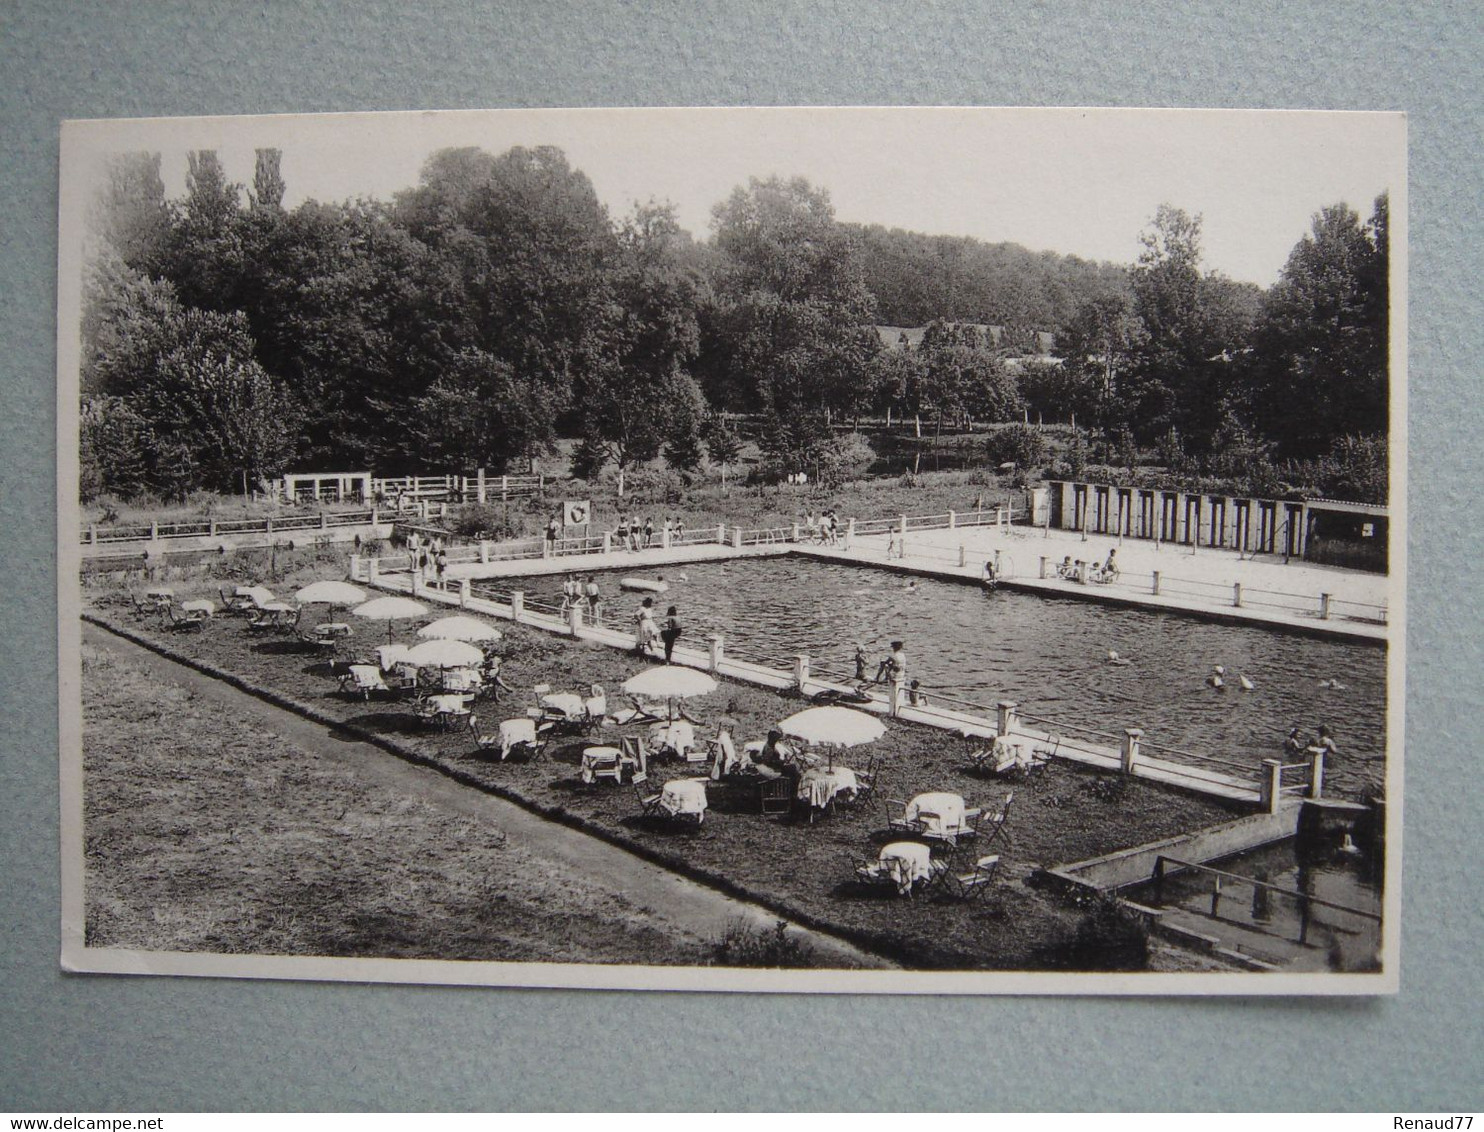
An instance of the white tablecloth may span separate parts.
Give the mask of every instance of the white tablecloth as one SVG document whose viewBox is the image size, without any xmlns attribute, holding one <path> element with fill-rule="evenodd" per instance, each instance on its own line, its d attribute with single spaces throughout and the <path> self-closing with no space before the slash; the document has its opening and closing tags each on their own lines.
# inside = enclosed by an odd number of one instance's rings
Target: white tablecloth
<svg viewBox="0 0 1484 1132">
<path fill-rule="evenodd" d="M 922 813 L 936 814 L 937 818 L 924 819 L 924 833 L 937 835 L 958 833 L 962 829 L 965 806 L 964 799 L 956 794 L 944 792 L 923 793 L 913 798 L 907 807 L 905 817 L 910 821 L 917 820 Z"/>
<path fill-rule="evenodd" d="M 499 726 L 500 756 L 502 760 L 507 758 L 513 748 L 523 744 L 535 747 L 537 739 L 535 721 L 529 718 L 515 718 L 503 721 Z"/>
<path fill-rule="evenodd" d="M 540 702 L 541 706 L 549 711 L 563 715 L 568 720 L 582 719 L 586 713 L 583 698 L 573 693 L 551 693 L 541 697 Z"/>
<path fill-rule="evenodd" d="M 688 720 L 678 719 L 672 722 L 655 724 L 651 728 L 649 734 L 651 748 L 662 750 L 672 750 L 682 757 L 695 745 L 694 727 Z"/>
<path fill-rule="evenodd" d="M 797 795 L 799 799 L 808 801 L 811 807 L 822 810 L 838 795 L 845 793 L 854 793 L 858 786 L 855 772 L 850 768 L 836 765 L 833 769 L 821 768 L 811 768 L 802 774 L 799 781 Z"/>
<path fill-rule="evenodd" d="M 929 846 L 919 842 L 894 842 L 886 845 L 880 851 L 878 859 L 881 866 L 892 878 L 901 894 L 906 895 L 917 882 L 929 879 L 934 873 Z"/>
<path fill-rule="evenodd" d="M 671 780 L 663 785 L 659 806 L 673 817 L 684 815 L 694 815 L 702 821 L 707 807 L 706 779 L 693 778 Z"/>
<path fill-rule="evenodd" d="M 623 753 L 620 748 L 609 746 L 593 746 L 584 749 L 581 759 L 580 777 L 583 782 L 589 784 L 594 783 L 597 771 L 618 767 L 620 781 L 622 774 Z"/>
</svg>

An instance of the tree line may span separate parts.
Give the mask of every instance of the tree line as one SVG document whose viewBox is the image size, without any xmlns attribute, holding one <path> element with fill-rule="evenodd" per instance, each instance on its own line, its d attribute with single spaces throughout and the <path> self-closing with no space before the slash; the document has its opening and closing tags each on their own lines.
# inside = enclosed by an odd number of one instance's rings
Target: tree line
<svg viewBox="0 0 1484 1132">
<path fill-rule="evenodd" d="M 714 207 L 709 237 L 697 241 L 679 227 L 673 205 L 650 200 L 615 219 L 556 147 L 515 148 L 497 156 L 475 148 L 445 149 L 426 161 L 417 184 L 384 201 L 307 202 L 287 210 L 279 150 L 259 149 L 251 185 L 233 184 L 214 151 L 191 152 L 183 196 L 167 199 L 158 153 L 116 157 L 92 211 L 84 293 L 81 446 L 84 495 L 183 494 L 198 487 L 238 492 L 286 469 L 464 472 L 515 467 L 574 437 L 573 472 L 628 471 L 658 459 L 683 472 L 736 461 L 745 438 L 756 440 L 770 471 L 841 468 L 856 442 L 839 426 L 868 414 L 908 414 L 956 427 L 970 422 L 1070 418 L 1130 444 L 1159 444 L 1197 468 L 1232 457 L 1319 455 L 1338 437 L 1383 438 L 1386 431 L 1386 198 L 1366 222 L 1344 204 L 1323 209 L 1267 293 L 1202 270 L 1199 219 L 1167 205 L 1150 221 L 1139 262 L 1122 268 L 984 243 L 839 223 L 826 192 L 801 179 L 752 179 Z M 877 328 L 926 325 L 915 342 Z"/>
</svg>

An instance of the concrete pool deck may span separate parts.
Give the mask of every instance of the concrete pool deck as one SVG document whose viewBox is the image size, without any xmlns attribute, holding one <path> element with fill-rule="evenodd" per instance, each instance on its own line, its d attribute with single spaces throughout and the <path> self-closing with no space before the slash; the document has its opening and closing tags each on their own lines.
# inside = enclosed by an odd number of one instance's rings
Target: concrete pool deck
<svg viewBox="0 0 1484 1132">
<path fill-rule="evenodd" d="M 795 553 L 819 559 L 974 584 L 981 580 L 985 562 L 1000 554 L 1005 589 L 1260 626 L 1331 638 L 1386 643 L 1398 595 L 1388 576 L 1297 561 L 1285 563 L 1270 556 L 1248 557 L 1233 551 L 1101 536 L 1085 540 L 1078 532 L 992 525 L 909 530 L 906 535 L 860 534 L 837 546 L 781 541 L 736 546 L 711 543 L 449 565 L 450 580 L 485 580 L 627 570 L 650 577 L 686 564 Z M 1120 576 L 1115 583 L 1086 585 L 1056 577 L 1055 566 L 1065 558 L 1102 561 L 1116 545 Z M 1047 578 L 1040 577 L 1041 557 L 1047 560 Z"/>
</svg>

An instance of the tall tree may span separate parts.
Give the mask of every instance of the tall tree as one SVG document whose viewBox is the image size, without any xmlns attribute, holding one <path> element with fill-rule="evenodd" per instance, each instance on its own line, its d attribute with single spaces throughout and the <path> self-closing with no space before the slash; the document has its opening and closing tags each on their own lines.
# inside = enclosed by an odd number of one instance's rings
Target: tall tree
<svg viewBox="0 0 1484 1132">
<path fill-rule="evenodd" d="M 835 222 L 829 195 L 801 178 L 752 180 L 713 210 L 714 241 L 723 259 L 718 286 L 720 307 L 719 332 L 725 344 L 726 379 L 745 391 L 747 404 L 766 411 L 770 444 L 810 444 L 816 439 L 833 411 L 849 411 L 858 400 L 865 369 L 874 348 L 859 331 L 871 320 L 872 300 L 863 283 L 851 236 Z"/>
<path fill-rule="evenodd" d="M 653 459 L 665 450 L 672 464 L 688 472 L 700 463 L 699 432 L 702 423 L 704 400 L 687 368 L 697 353 L 699 338 L 697 310 L 705 284 L 681 252 L 688 239 L 676 223 L 674 205 L 650 203 L 636 207 L 620 226 L 610 279 L 611 299 L 604 310 L 602 354 L 579 384 L 579 405 L 585 457 L 590 463 L 600 455 L 618 466 L 618 494 L 624 495 L 626 475 L 632 465 Z"/>
<path fill-rule="evenodd" d="M 1294 247 L 1277 282 L 1266 297 L 1256 342 L 1257 360 L 1253 409 L 1263 431 L 1280 443 L 1280 455 L 1300 457 L 1327 453 L 1333 437 L 1386 434 L 1388 423 L 1388 201 L 1385 195 L 1377 199 L 1370 222 L 1363 224 L 1355 211 L 1341 203 L 1322 209 L 1313 219 L 1312 230 Z"/>
<path fill-rule="evenodd" d="M 118 155 L 109 160 L 103 185 L 90 213 L 90 227 L 108 249 L 126 264 L 146 274 L 156 273 L 169 238 L 172 219 L 161 173 L 161 155 L 156 152 L 131 152 Z"/>
<path fill-rule="evenodd" d="M 282 150 L 275 148 L 260 148 L 255 151 L 255 167 L 254 184 L 248 196 L 253 209 L 281 209 L 286 186 L 281 173 Z"/>
</svg>

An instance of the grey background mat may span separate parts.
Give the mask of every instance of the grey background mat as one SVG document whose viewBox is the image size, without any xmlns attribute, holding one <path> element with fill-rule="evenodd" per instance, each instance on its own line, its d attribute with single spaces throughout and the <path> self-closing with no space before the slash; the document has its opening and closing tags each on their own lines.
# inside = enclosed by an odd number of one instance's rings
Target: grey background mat
<svg viewBox="0 0 1484 1132">
<path fill-rule="evenodd" d="M 1480 1105 L 1481 918 L 1477 850 L 1481 620 L 1475 596 L 1480 417 L 1474 361 L 1484 355 L 1479 307 L 1481 14 L 1478 4 L 1048 4 L 490 3 L 12 3 L 0 13 L 4 302 L 0 307 L 5 412 L 0 414 L 5 743 L 0 748 L 0 865 L 0 1107 L 53 1111 L 246 1108 L 861 1107 L 1434 1109 Z M 1236 106 L 1403 109 L 1411 113 L 1411 571 L 1402 993 L 1380 1001 L 810 998 L 551 992 L 65 976 L 59 972 L 55 650 L 54 321 L 58 123 L 68 117 L 467 107 L 749 103 Z"/>
</svg>

